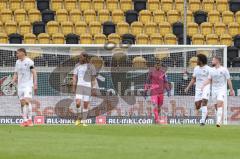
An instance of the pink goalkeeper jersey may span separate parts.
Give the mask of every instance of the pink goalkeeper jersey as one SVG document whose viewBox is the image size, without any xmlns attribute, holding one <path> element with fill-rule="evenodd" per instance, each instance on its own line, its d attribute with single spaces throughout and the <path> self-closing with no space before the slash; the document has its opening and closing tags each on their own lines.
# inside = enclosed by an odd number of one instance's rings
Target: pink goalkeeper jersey
<svg viewBox="0 0 240 159">
<path fill-rule="evenodd" d="M 149 71 L 148 75 L 147 82 L 150 87 L 151 93 L 151 95 L 154 95 L 163 94 L 166 87 L 167 77 L 164 71 L 160 69 L 158 70 L 155 68 L 151 68 Z"/>
</svg>

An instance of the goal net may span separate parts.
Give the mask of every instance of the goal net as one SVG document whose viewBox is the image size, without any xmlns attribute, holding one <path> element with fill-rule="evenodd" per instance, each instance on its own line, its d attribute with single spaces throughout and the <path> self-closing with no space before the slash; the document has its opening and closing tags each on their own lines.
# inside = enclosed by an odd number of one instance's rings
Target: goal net
<svg viewBox="0 0 240 159">
<path fill-rule="evenodd" d="M 75 99 L 75 94 L 72 93 L 72 80 L 73 70 L 79 61 L 79 55 L 83 52 L 88 53 L 90 62 L 94 65 L 97 72 L 97 96 L 91 97 L 90 108 L 88 115 L 88 123 L 129 124 L 144 124 L 153 123 L 153 108 L 151 102 L 150 97 L 144 93 L 144 86 L 145 86 L 149 69 L 155 65 L 157 61 L 160 61 L 162 69 L 166 72 L 168 80 L 168 85 L 171 89 L 170 93 L 164 92 L 163 110 L 161 116 L 161 123 L 178 124 L 195 124 L 199 123 L 200 118 L 195 110 L 194 101 L 195 90 L 194 85 L 187 94 L 184 91 L 192 76 L 193 69 L 197 63 L 196 54 L 205 54 L 208 58 L 208 63 L 210 66 L 212 57 L 216 55 L 222 58 L 222 64 L 227 67 L 226 46 L 186 46 L 182 45 L 174 46 L 135 45 L 131 46 L 81 45 L 15 45 L 0 45 L 0 81 L 1 85 L 0 98 L 0 121 L 4 123 L 16 123 L 21 122 L 20 111 L 20 103 L 17 94 L 17 84 L 12 87 L 9 85 L 13 75 L 16 59 L 16 50 L 20 48 L 25 48 L 28 56 L 34 61 L 38 76 L 38 92 L 33 98 L 32 102 L 35 119 L 35 123 L 56 124 L 69 124 L 73 122 L 76 116 Z M 209 102 L 209 118 L 207 123 L 214 124 L 215 120 L 215 109 L 210 99 Z M 225 100 L 224 123 L 227 124 L 227 97 Z"/>
</svg>

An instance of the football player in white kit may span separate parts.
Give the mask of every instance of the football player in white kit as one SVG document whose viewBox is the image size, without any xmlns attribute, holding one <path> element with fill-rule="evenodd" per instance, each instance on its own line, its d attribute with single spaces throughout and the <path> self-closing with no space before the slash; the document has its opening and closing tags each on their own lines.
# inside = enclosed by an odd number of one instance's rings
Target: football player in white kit
<svg viewBox="0 0 240 159">
<path fill-rule="evenodd" d="M 194 83 L 196 84 L 195 93 L 195 105 L 197 113 L 196 115 L 198 115 L 198 111 L 199 111 L 201 107 L 201 112 L 202 119 L 201 117 L 200 124 L 201 126 L 205 125 L 205 121 L 207 116 L 207 104 L 209 99 L 210 93 L 210 84 L 206 85 L 206 86 L 202 91 L 201 89 L 204 83 L 208 78 L 210 71 L 212 68 L 207 65 L 207 58 L 206 56 L 202 54 L 198 54 L 197 57 L 198 58 L 197 62 L 198 66 L 195 67 L 193 72 L 192 79 L 189 84 L 185 90 L 186 94 L 190 88 Z"/>
<path fill-rule="evenodd" d="M 76 66 L 73 73 L 73 93 L 76 93 L 76 99 L 77 115 L 77 119 L 75 123 L 75 125 L 80 125 L 82 120 L 82 122 L 83 126 L 87 126 L 86 123 L 86 121 L 88 113 L 88 108 L 90 101 L 90 99 L 91 95 L 95 95 L 96 81 L 96 72 L 95 67 L 91 64 L 89 63 L 89 59 L 87 54 L 84 52 L 80 54 L 79 58 L 79 62 Z M 81 110 L 81 102 L 83 102 L 83 107 L 81 112 Z M 82 116 L 80 116 L 80 114 L 82 111 Z"/>
<path fill-rule="evenodd" d="M 207 81 L 205 81 L 203 87 L 202 85 L 202 90 L 206 88 L 206 87 L 210 82 L 212 85 L 212 98 L 217 110 L 216 117 L 217 121 L 216 126 L 219 127 L 222 122 L 223 109 L 224 105 L 224 97 L 227 96 L 227 84 L 228 84 L 230 91 L 230 95 L 233 96 L 234 96 L 235 93 L 233 88 L 228 69 L 222 66 L 221 65 L 221 58 L 220 58 L 216 56 L 212 59 L 212 63 L 213 69 L 210 73 Z"/>
<path fill-rule="evenodd" d="M 13 84 L 14 83 L 17 81 L 17 85 L 18 89 L 17 93 L 20 100 L 21 106 L 21 110 L 23 119 L 23 123 L 19 124 L 24 127 L 29 126 L 33 126 L 32 117 L 32 108 L 31 101 L 33 93 L 33 87 L 34 89 L 35 94 L 37 90 L 37 75 L 36 71 L 34 67 L 34 63 L 31 59 L 26 56 L 26 50 L 23 48 L 21 48 L 17 50 L 17 54 L 16 54 L 18 59 L 16 62 L 15 68 L 15 72 L 11 83 Z"/>
</svg>

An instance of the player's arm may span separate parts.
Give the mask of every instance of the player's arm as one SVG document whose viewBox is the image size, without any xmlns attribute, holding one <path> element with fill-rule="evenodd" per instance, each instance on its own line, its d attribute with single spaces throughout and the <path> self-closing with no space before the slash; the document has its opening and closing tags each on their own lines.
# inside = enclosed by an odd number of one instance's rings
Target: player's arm
<svg viewBox="0 0 240 159">
<path fill-rule="evenodd" d="M 32 66 L 30 66 L 31 72 L 33 76 L 33 83 L 35 95 L 37 92 L 38 87 L 37 82 L 37 74 L 36 69 Z"/>
<path fill-rule="evenodd" d="M 12 79 L 11 84 L 15 83 L 17 80 L 18 76 L 17 72 L 15 72 Z"/>
<path fill-rule="evenodd" d="M 92 95 L 95 96 L 96 96 L 97 81 L 96 78 L 97 75 L 95 67 L 92 65 L 91 66 L 91 87 Z"/>
<path fill-rule="evenodd" d="M 72 92 L 75 93 L 76 93 L 76 89 L 77 81 L 77 76 L 78 75 L 74 74 L 73 75 L 72 82 L 73 80 L 72 88 Z"/>
<path fill-rule="evenodd" d="M 151 81 L 151 77 L 152 73 L 151 70 L 149 70 L 146 81 L 144 85 L 145 92 L 146 91 L 150 88 Z"/>
<path fill-rule="evenodd" d="M 229 87 L 230 91 L 230 96 L 234 96 L 235 94 L 233 87 L 232 82 L 230 78 L 230 74 L 228 70 L 226 68 L 225 76 L 227 80 L 227 83 Z"/>
<path fill-rule="evenodd" d="M 211 84 L 211 80 L 212 82 L 211 78 L 209 78 L 205 81 L 204 82 L 201 88 L 202 92 L 203 90 L 207 85 Z"/>
<path fill-rule="evenodd" d="M 190 88 L 191 88 L 196 81 L 196 77 L 193 76 L 187 87 L 185 89 L 185 93 L 187 93 Z"/>
</svg>

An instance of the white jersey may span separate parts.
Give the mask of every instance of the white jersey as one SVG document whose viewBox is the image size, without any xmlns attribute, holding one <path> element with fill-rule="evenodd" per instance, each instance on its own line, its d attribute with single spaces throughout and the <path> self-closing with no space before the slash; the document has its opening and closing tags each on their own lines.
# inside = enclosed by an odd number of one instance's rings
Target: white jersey
<svg viewBox="0 0 240 159">
<path fill-rule="evenodd" d="M 34 62 L 29 58 L 27 57 L 23 60 L 17 60 L 15 66 L 15 72 L 17 73 L 18 77 L 18 87 L 19 89 L 24 88 L 25 88 L 33 87 L 33 76 L 31 70 L 31 68 L 35 67 L 34 66 Z"/>
<path fill-rule="evenodd" d="M 212 80 L 212 90 L 226 90 L 227 84 L 227 80 L 230 79 L 230 75 L 228 69 L 224 67 L 220 66 L 219 68 L 214 67 L 210 73 L 208 78 Z"/>
<path fill-rule="evenodd" d="M 203 86 L 204 82 L 208 80 L 209 74 L 211 72 L 212 68 L 207 65 L 206 65 L 202 67 L 198 66 L 197 66 L 194 68 L 193 77 L 197 78 L 196 79 L 196 90 L 201 90 L 202 86 Z M 206 86 L 209 87 L 210 87 L 210 85 Z"/>
</svg>

